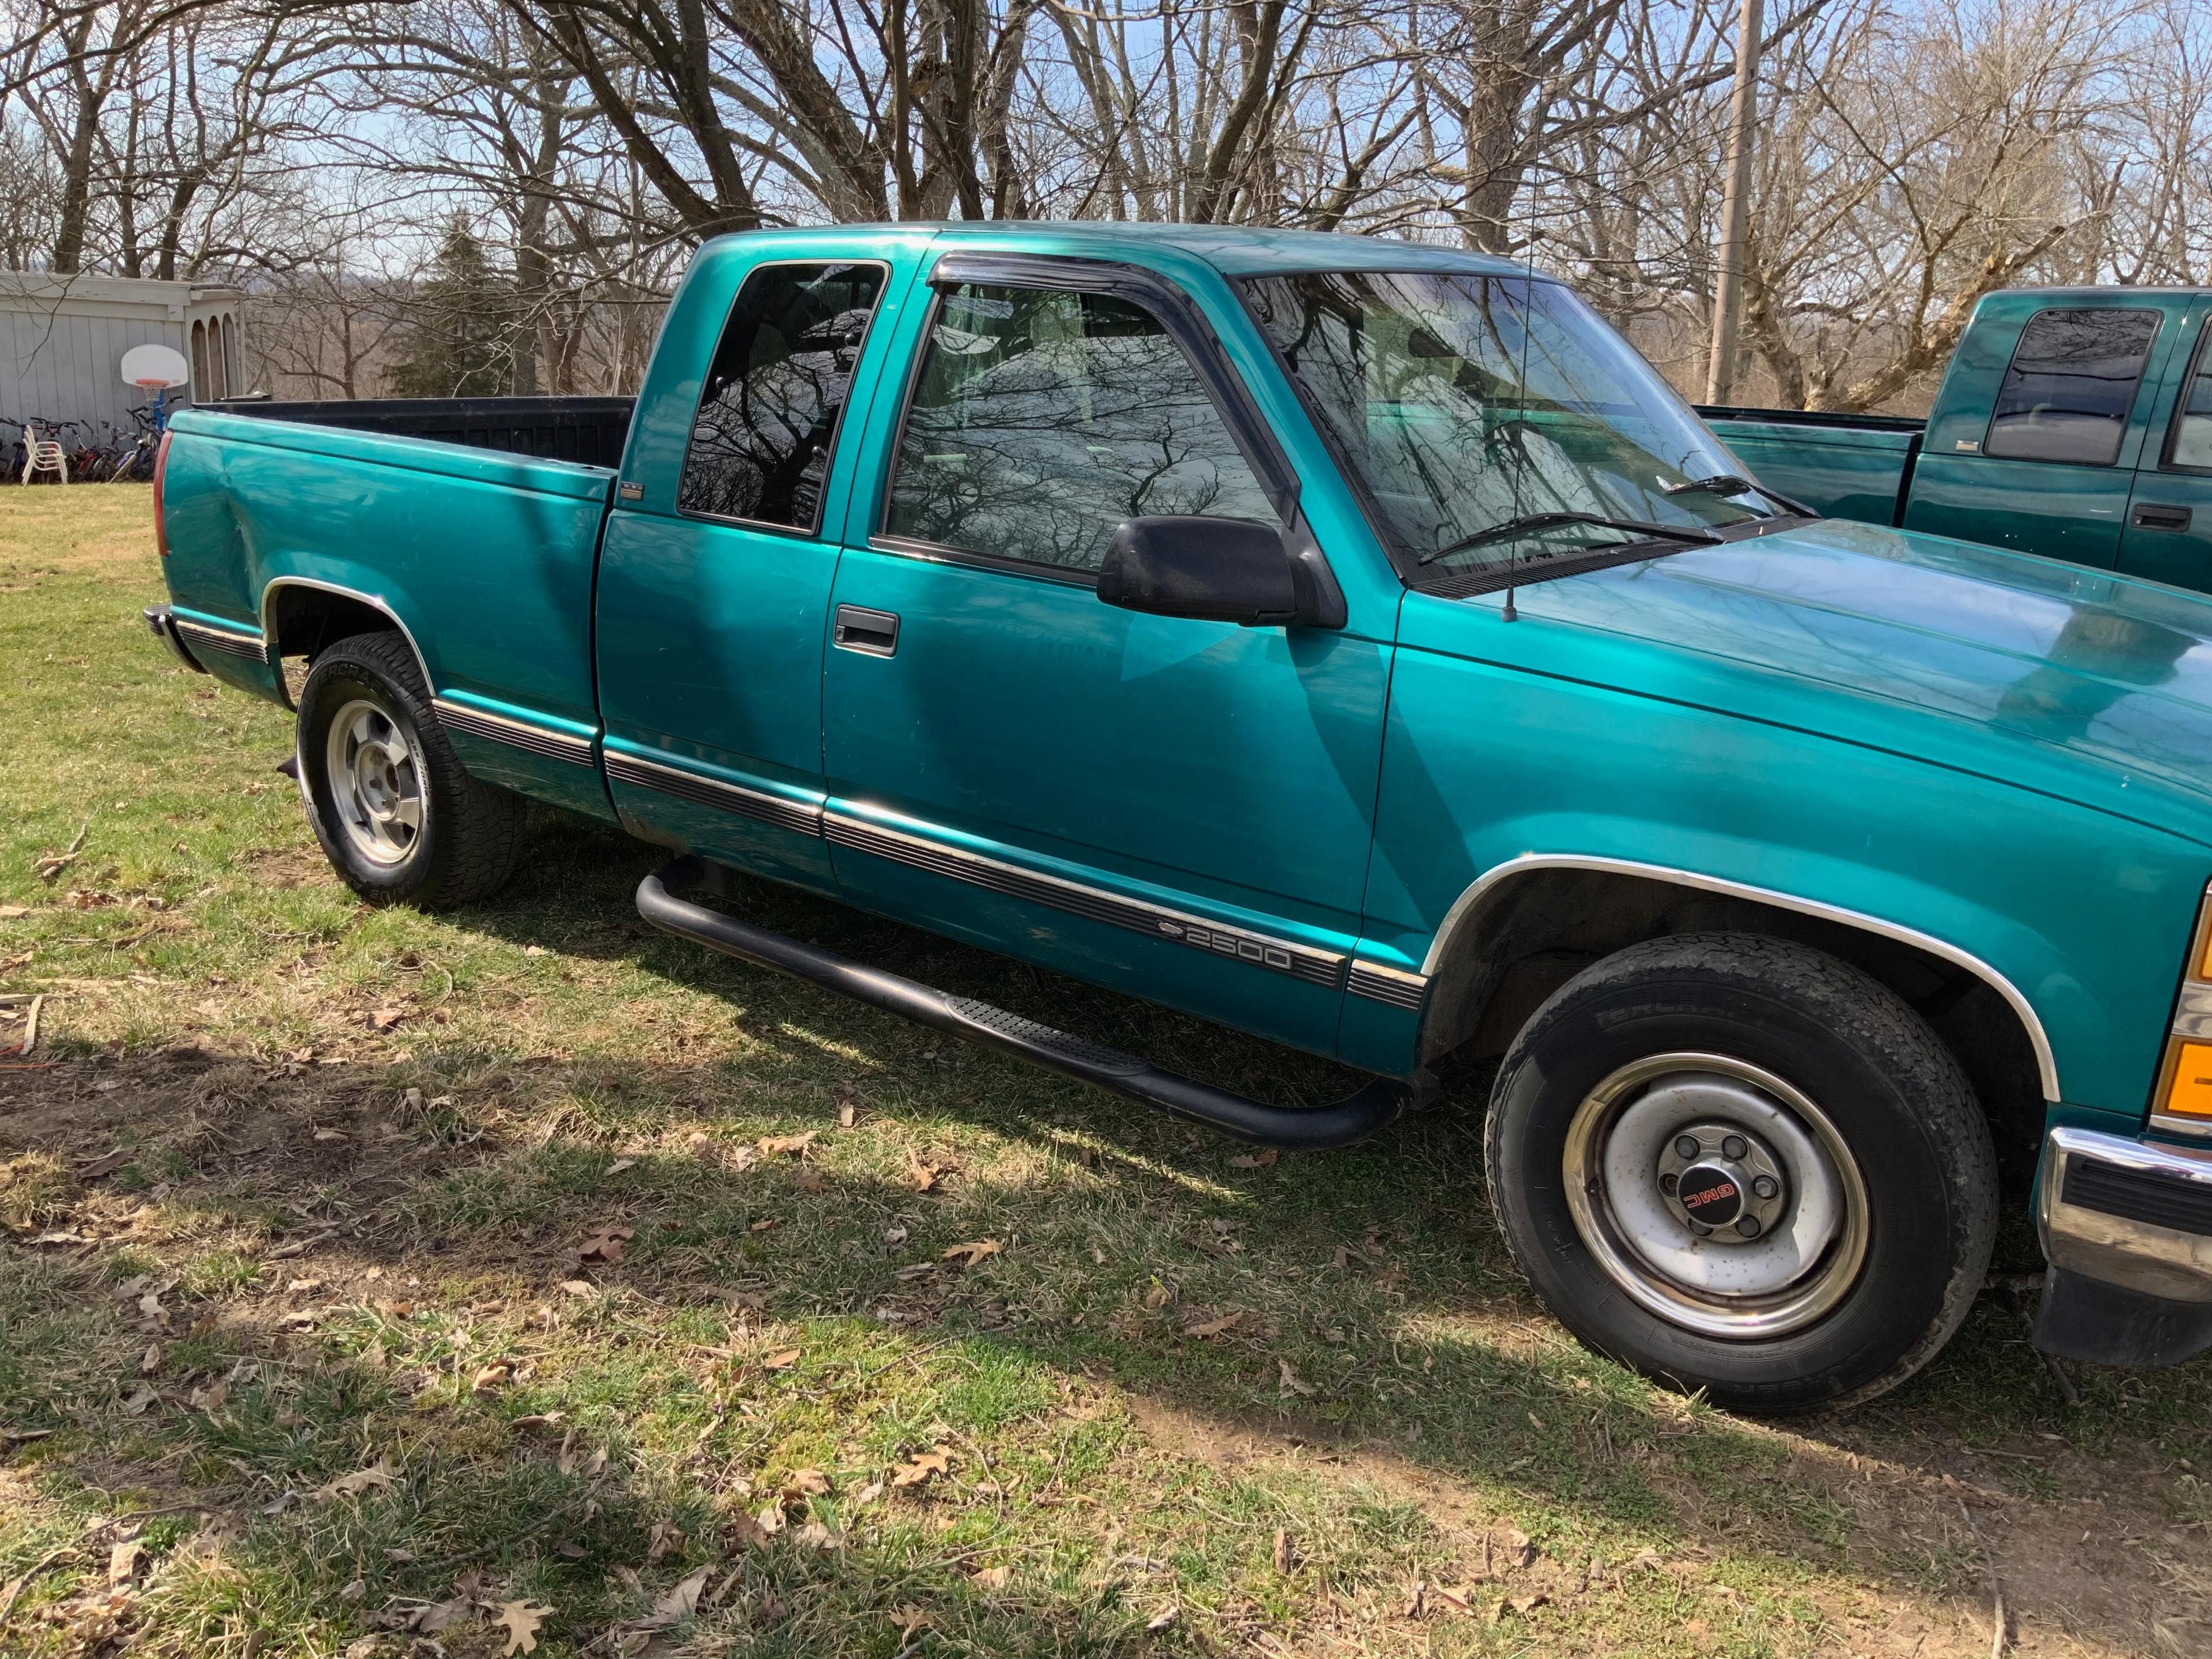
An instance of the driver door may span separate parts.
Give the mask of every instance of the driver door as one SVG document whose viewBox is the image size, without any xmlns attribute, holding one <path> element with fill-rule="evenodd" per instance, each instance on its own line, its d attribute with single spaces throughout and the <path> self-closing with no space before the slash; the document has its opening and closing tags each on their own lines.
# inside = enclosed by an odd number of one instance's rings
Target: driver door
<svg viewBox="0 0 2212 1659">
<path fill-rule="evenodd" d="M 877 488 L 860 489 L 836 579 L 823 695 L 828 835 L 840 889 L 865 907 L 1319 1051 L 1333 1048 L 1346 963 L 1357 936 L 1382 738 L 1389 647 L 1343 630 L 1255 628 L 1133 613 L 1100 603 L 1097 566 L 1116 525 L 1140 514 L 1186 514 L 1280 524 L 1285 501 L 1243 451 L 1206 376 L 1164 315 L 1188 301 L 1168 288 L 1089 287 L 1083 262 L 1025 259 L 999 280 L 939 281 L 913 349 L 910 384 L 878 400 Z"/>
</svg>

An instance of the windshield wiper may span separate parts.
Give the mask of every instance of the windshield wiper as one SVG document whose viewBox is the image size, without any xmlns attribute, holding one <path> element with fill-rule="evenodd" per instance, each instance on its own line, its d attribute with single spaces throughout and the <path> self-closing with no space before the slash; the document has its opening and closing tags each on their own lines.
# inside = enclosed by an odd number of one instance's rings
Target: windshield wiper
<svg viewBox="0 0 2212 1659">
<path fill-rule="evenodd" d="M 1424 566 L 1451 555 L 1493 542 L 1544 529 L 1574 525 L 1588 525 L 1695 544 L 1717 544 L 1726 538 L 1710 530 L 1609 517 L 1581 512 L 1553 512 L 1523 516 L 1471 534 L 1419 558 L 1415 562 Z"/>
<path fill-rule="evenodd" d="M 1814 520 L 1824 516 L 1817 509 L 1738 474 L 1722 474 L 1663 487 L 1662 493 L 1670 497 L 1694 494 L 1710 494 L 1725 496 L 1750 493 L 1760 495 L 1793 514 Z"/>
<path fill-rule="evenodd" d="M 1753 492 L 1760 489 L 1753 481 L 1741 475 L 1724 473 L 1699 479 L 1691 480 L 1664 487 L 1662 493 L 1669 497 L 1693 494 L 1713 494 L 1725 496 Z"/>
</svg>

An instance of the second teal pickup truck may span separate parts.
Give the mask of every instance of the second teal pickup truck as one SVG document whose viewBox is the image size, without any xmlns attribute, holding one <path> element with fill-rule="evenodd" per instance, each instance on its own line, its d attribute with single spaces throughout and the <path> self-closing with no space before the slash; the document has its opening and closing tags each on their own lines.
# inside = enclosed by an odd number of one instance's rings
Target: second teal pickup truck
<svg viewBox="0 0 2212 1659">
<path fill-rule="evenodd" d="M 1978 303 L 1926 419 L 1719 407 L 1699 410 L 1731 450 L 1760 482 L 1835 516 L 1986 543 L 2195 590 L 2212 591 L 2212 359 L 2206 348 L 2212 289 L 2106 288 L 2001 290 Z"/>
<path fill-rule="evenodd" d="M 1985 1282 L 2002 1203 L 2031 1206 L 2049 1262 L 2036 1335 L 2052 1352 L 2139 1365 L 2185 1359 L 2212 1337 L 2212 600 L 1990 549 L 1813 515 L 1751 483 L 1695 414 L 1565 284 L 1473 255 L 1382 240 L 1206 228 L 960 224 L 755 233 L 706 245 L 674 301 L 628 428 L 444 410 L 451 437 L 533 447 L 529 424 L 620 456 L 610 467 L 395 434 L 391 410 L 362 412 L 357 430 L 194 410 L 176 418 L 161 459 L 156 520 L 171 600 L 148 620 L 188 665 L 280 703 L 300 663 L 295 766 L 308 819 L 338 875 L 370 902 L 459 905 L 495 890 L 523 857 L 526 799 L 616 823 L 678 855 L 641 882 L 638 908 L 658 927 L 1255 1140 L 1321 1149 L 1384 1130 L 1452 1054 L 1500 1055 L 1486 1135 L 1488 1196 L 1516 1261 L 1556 1315 L 1587 1342 L 1653 1376 L 1755 1412 L 1834 1407 L 1893 1387 L 1936 1354 Z M 1334 1106 L 1272 1106 L 746 922 L 737 873 L 779 881 L 1345 1062 L 1369 1079 Z"/>
</svg>

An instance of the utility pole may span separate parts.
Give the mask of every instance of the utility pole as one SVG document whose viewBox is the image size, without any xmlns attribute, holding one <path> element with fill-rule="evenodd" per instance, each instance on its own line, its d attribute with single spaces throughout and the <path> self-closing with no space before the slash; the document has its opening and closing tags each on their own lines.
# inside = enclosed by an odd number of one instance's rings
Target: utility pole
<svg viewBox="0 0 2212 1659">
<path fill-rule="evenodd" d="M 1725 161 L 1726 177 L 1705 403 L 1725 404 L 1733 398 L 1750 196 L 1750 178 L 1757 118 L 1755 93 L 1763 21 L 1763 0 L 1741 0 L 1735 75 Z"/>
</svg>

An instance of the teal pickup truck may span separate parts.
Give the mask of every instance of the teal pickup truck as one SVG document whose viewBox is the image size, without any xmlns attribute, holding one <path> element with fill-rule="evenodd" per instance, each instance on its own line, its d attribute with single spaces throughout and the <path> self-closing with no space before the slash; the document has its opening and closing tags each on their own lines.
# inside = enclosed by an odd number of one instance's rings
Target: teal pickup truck
<svg viewBox="0 0 2212 1659">
<path fill-rule="evenodd" d="M 295 768 L 311 824 L 338 873 L 368 901 L 457 905 L 497 889 L 520 858 L 526 799 L 618 824 L 678 855 L 641 883 L 638 908 L 658 927 L 1255 1140 L 1318 1149 L 1370 1134 L 1431 1096 L 1444 1055 L 1501 1055 L 1486 1132 L 1488 1194 L 1517 1263 L 1567 1327 L 1645 1374 L 1753 1412 L 1827 1407 L 1891 1388 L 1940 1350 L 1985 1281 L 2002 1200 L 2033 1206 L 2049 1261 L 2037 1339 L 2054 1353 L 2140 1365 L 2181 1360 L 2212 1342 L 2212 601 L 2002 551 L 1809 514 L 1749 483 L 1706 427 L 1566 285 L 1473 255 L 1384 240 L 1205 228 L 987 224 L 752 233 L 705 246 L 673 303 L 613 468 L 418 438 L 197 410 L 177 417 L 162 454 L 157 514 L 171 603 L 148 620 L 190 665 L 278 702 L 300 659 Z M 746 923 L 726 903 L 733 872 L 773 879 L 1340 1060 L 1370 1075 L 1346 1100 L 1307 1110 L 1264 1103 Z"/>
<path fill-rule="evenodd" d="M 1747 470 L 1765 483 L 1831 515 L 1986 543 L 2199 591 L 2212 591 L 2212 356 L 2206 349 L 2212 289 L 2100 289 L 2001 290 L 1977 304 L 1927 419 L 1729 408 L 1699 410 Z"/>
</svg>

